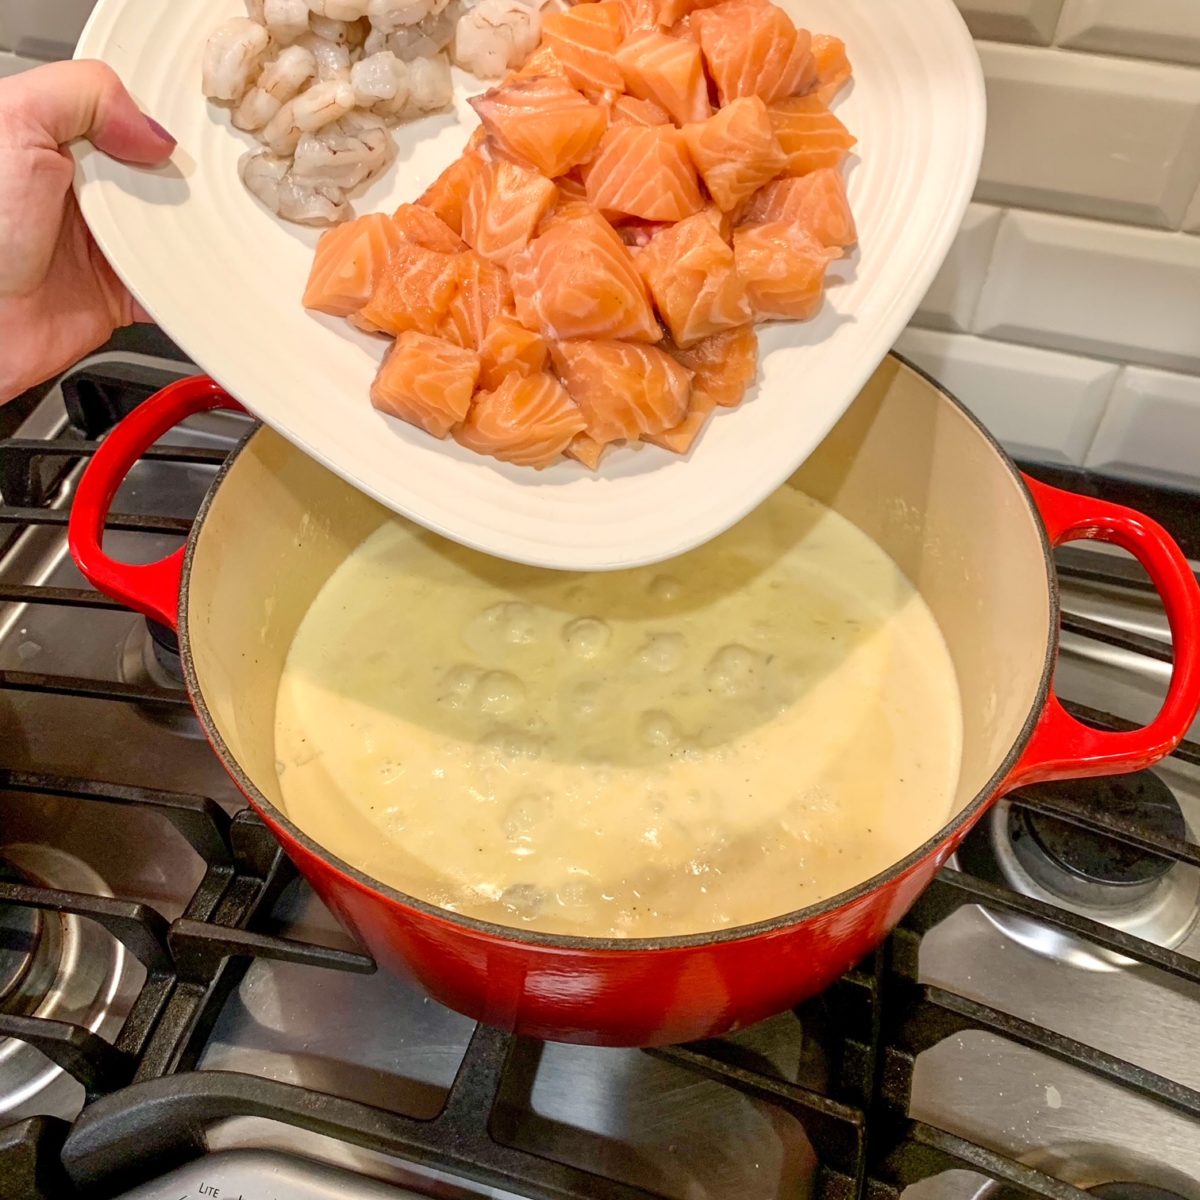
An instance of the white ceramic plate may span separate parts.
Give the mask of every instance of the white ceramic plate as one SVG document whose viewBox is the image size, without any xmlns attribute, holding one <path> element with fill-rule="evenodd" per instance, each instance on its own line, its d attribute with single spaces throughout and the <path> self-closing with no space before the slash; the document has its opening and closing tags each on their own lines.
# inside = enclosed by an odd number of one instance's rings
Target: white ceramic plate
<svg viewBox="0 0 1200 1200">
<path fill-rule="evenodd" d="M 136 297 L 187 353 L 256 415 L 358 488 L 431 529 L 497 556 L 556 568 L 609 569 L 666 559 L 714 537 L 759 504 L 814 450 L 865 383 L 912 315 L 951 245 L 976 181 L 984 135 L 985 103 L 979 61 L 953 0 L 782 0 L 797 23 L 845 39 L 857 78 L 836 109 L 860 142 L 849 185 L 862 242 L 854 257 L 834 266 L 828 302 L 816 320 L 762 328 L 760 381 L 741 408 L 718 413 L 687 458 L 650 447 L 612 451 L 595 477 L 573 462 L 538 472 L 486 460 L 373 411 L 367 394 L 384 345 L 336 320 L 306 313 L 299 304 L 318 234 L 277 221 L 242 189 L 236 161 L 254 139 L 231 129 L 227 112 L 208 104 L 200 90 L 202 48 L 212 27 L 244 10 L 241 0 L 100 0 L 78 46 L 78 56 L 103 59 L 117 70 L 143 108 L 179 138 L 172 164 L 154 171 L 127 167 L 83 146 L 78 149 L 80 204 L 99 245 Z M 355 206 L 359 213 L 390 208 L 416 197 L 459 152 L 474 118 L 465 100 L 481 84 L 456 72 L 456 111 L 400 127 L 398 162 Z"/>
</svg>

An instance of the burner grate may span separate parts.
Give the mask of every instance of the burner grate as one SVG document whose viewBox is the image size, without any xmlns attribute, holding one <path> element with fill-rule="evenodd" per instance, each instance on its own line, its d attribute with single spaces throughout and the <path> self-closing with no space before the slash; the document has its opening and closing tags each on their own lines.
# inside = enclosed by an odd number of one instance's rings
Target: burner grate
<svg viewBox="0 0 1200 1200">
<path fill-rule="evenodd" d="M 29 1042 L 81 1083 L 91 1099 L 156 1071 L 156 1063 L 170 1063 L 169 1070 L 188 1060 L 189 1048 L 201 1042 L 229 989 L 237 980 L 235 965 L 253 956 L 354 971 L 372 971 L 375 964 L 364 955 L 247 932 L 242 928 L 262 907 L 269 907 L 294 874 L 263 824 L 248 810 L 231 819 L 208 798 L 0 770 L 0 792 L 47 795 L 79 802 L 139 806 L 160 812 L 206 863 L 205 873 L 182 918 L 169 922 L 149 904 L 0 881 L 0 903 L 85 917 L 103 927 L 146 967 L 146 981 L 113 1045 L 86 1030 L 57 1021 L 0 1013 L 0 1035 Z"/>
<path fill-rule="evenodd" d="M 477 1026 L 440 1114 L 428 1120 L 408 1117 L 308 1088 L 235 1072 L 195 1070 L 218 1013 L 252 960 L 262 958 L 342 971 L 371 972 L 375 964 L 365 955 L 263 933 L 270 908 L 294 873 L 262 823 L 248 809 L 232 816 L 207 797 L 0 769 L 0 793 L 49 795 L 74 804 L 133 806 L 159 812 L 204 863 L 204 873 L 182 915 L 170 922 L 150 904 L 0 881 L 0 903 L 85 916 L 103 926 L 146 966 L 146 979 L 114 1042 L 62 1022 L 0 1014 L 0 1034 L 34 1045 L 85 1086 L 89 1102 L 75 1123 L 37 1116 L 0 1130 L 0 1195 L 13 1200 L 59 1200 L 76 1195 L 112 1195 L 206 1150 L 208 1130 L 233 1115 L 264 1117 L 545 1200 L 654 1200 L 651 1193 L 514 1147 L 500 1093 L 537 1058 L 518 1038 Z M 836 1033 L 833 1084 L 822 1092 L 776 1077 L 733 1040 L 651 1050 L 649 1054 L 788 1113 L 803 1126 L 821 1161 L 815 1191 L 820 1200 L 894 1200 L 907 1186 L 953 1169 L 967 1169 L 1005 1186 L 1004 1196 L 1078 1200 L 1087 1193 L 983 1146 L 911 1117 L 913 1077 L 919 1056 L 958 1033 L 980 1031 L 1062 1061 L 1200 1123 L 1200 1093 L 1071 1038 L 918 979 L 919 946 L 928 932 L 966 906 L 1025 917 L 1191 983 L 1200 983 L 1200 962 L 964 871 L 945 869 L 883 948 L 816 1003 Z M 70 479 L 114 421 L 172 377 L 145 368 L 115 364 L 80 371 L 63 385 L 75 429 L 54 442 L 20 438 L 0 442 L 0 552 L 30 529 L 66 526 Z M 1200 846 L 1099 810 L 1084 800 L 1023 795 L 1011 803 L 1200 868 Z M 34 672 L 0 671 L 0 690 L 187 707 L 179 690 Z M 89 589 L 0 582 L 0 603 L 112 611 L 120 607 Z M 1062 573 L 1089 583 L 1142 590 L 1147 585 L 1123 562 L 1065 551 Z M 1063 628 L 1092 641 L 1170 662 L 1169 645 L 1069 615 Z M 186 518 L 152 514 L 115 514 L 110 529 L 143 534 L 187 534 Z M 224 460 L 224 449 L 157 446 L 150 458 L 209 468 Z M 1075 705 L 1076 716 L 1110 729 L 1133 728 L 1131 722 Z M 1200 744 L 1181 745 L 1176 761 L 1200 767 Z M 1164 513 L 1177 513 L 1178 498 L 1167 498 Z"/>
</svg>

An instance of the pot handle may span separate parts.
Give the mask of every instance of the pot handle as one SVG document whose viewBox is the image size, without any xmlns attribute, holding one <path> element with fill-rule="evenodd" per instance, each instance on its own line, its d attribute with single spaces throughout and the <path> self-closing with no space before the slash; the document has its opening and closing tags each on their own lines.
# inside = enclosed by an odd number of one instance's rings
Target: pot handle
<svg viewBox="0 0 1200 1200">
<path fill-rule="evenodd" d="M 101 592 L 173 630 L 177 628 L 184 555 L 184 546 L 157 562 L 145 565 L 124 564 L 109 557 L 103 550 L 104 527 L 116 492 L 138 460 L 158 439 L 189 416 L 216 409 L 244 412 L 244 408 L 209 377 L 197 376 L 175 382 L 144 401 L 106 436 L 86 467 L 77 487 L 68 525 L 68 546 L 81 573 Z"/>
<path fill-rule="evenodd" d="M 1147 768 L 1171 754 L 1188 730 L 1200 708 L 1200 589 L 1185 557 L 1168 533 L 1157 523 L 1130 509 L 1060 490 L 1026 477 L 1025 481 L 1035 501 L 1053 547 L 1075 540 L 1097 540 L 1120 546 L 1134 555 L 1148 572 L 1163 601 L 1171 630 L 1174 662 L 1167 696 L 1157 717 L 1146 727 L 1125 732 L 1095 730 L 1071 716 L 1052 689 L 1032 739 L 1006 786 L 1006 790 L 1038 782 L 1126 773 Z"/>
</svg>

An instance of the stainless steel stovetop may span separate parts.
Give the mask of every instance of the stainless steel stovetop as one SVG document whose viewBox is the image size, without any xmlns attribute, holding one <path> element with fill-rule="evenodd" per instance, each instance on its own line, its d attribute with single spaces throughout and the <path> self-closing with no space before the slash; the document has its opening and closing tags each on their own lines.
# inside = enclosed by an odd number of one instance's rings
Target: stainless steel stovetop
<svg viewBox="0 0 1200 1200">
<path fill-rule="evenodd" d="M 101 1196 L 383 1200 L 410 1191 L 435 1196 L 664 1196 L 682 1200 L 911 1195 L 916 1200 L 1097 1194 L 1113 1199 L 1200 1198 L 1200 757 L 1193 746 L 1131 792 L 1034 796 L 1028 809 L 1000 806 L 882 954 L 821 1001 L 717 1043 L 653 1054 L 522 1043 L 475 1026 L 369 964 L 302 882 L 293 878 L 213 758 L 190 717 L 171 660 L 138 617 L 99 602 L 68 561 L 61 522 L 76 477 L 70 456 L 37 457 L 33 442 L 69 447 L 81 440 L 56 389 L 0 452 L 0 898 L 0 1050 L 0 1196 L 21 1151 L 49 1156 L 48 1196 Z M 222 457 L 246 427 L 222 413 L 194 420 L 131 476 L 113 508 L 128 517 L 106 544 L 120 556 L 148 561 L 177 543 Z M 1058 688 L 1067 699 L 1122 719 L 1147 720 L 1163 692 L 1169 666 L 1130 648 L 1066 632 Z M 1161 607 L 1113 555 L 1076 550 L 1066 563 L 1065 611 L 1137 637 L 1168 641 Z M 67 386 L 73 412 L 86 423 L 187 366 L 125 353 L 91 360 Z M 1119 813 L 1124 841 L 1052 821 L 1068 807 L 1085 823 Z M 36 476 L 66 472 L 41 496 L 27 464 Z"/>
</svg>

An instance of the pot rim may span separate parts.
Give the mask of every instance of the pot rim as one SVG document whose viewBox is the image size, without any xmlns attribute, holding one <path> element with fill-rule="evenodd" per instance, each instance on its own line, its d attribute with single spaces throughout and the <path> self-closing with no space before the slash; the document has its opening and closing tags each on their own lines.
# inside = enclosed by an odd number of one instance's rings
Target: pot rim
<svg viewBox="0 0 1200 1200">
<path fill-rule="evenodd" d="M 565 952 L 638 952 L 683 950 L 723 943 L 746 941 L 787 930 L 849 905 L 899 879 L 970 826 L 995 799 L 1029 743 L 1048 700 L 1057 653 L 1060 610 L 1059 587 L 1050 542 L 1036 504 L 1019 469 L 990 432 L 952 393 L 925 371 L 894 350 L 888 355 L 917 375 L 960 413 L 990 447 L 1023 495 L 1041 545 L 1050 609 L 1040 682 L 1019 734 L 997 769 L 975 796 L 932 836 L 900 860 L 853 887 L 789 913 L 730 928 L 683 935 L 628 939 L 555 934 L 503 925 L 452 912 L 387 885 L 342 860 L 304 832 L 261 792 L 228 748 L 204 699 L 191 650 L 189 608 L 191 574 L 197 547 L 209 511 L 223 481 L 249 443 L 266 428 L 257 424 L 244 436 L 219 469 L 199 509 L 187 541 L 180 586 L 178 639 L 188 695 L 207 739 L 243 795 L 267 822 L 278 826 L 301 847 L 362 889 L 428 918 L 495 940 Z"/>
</svg>

